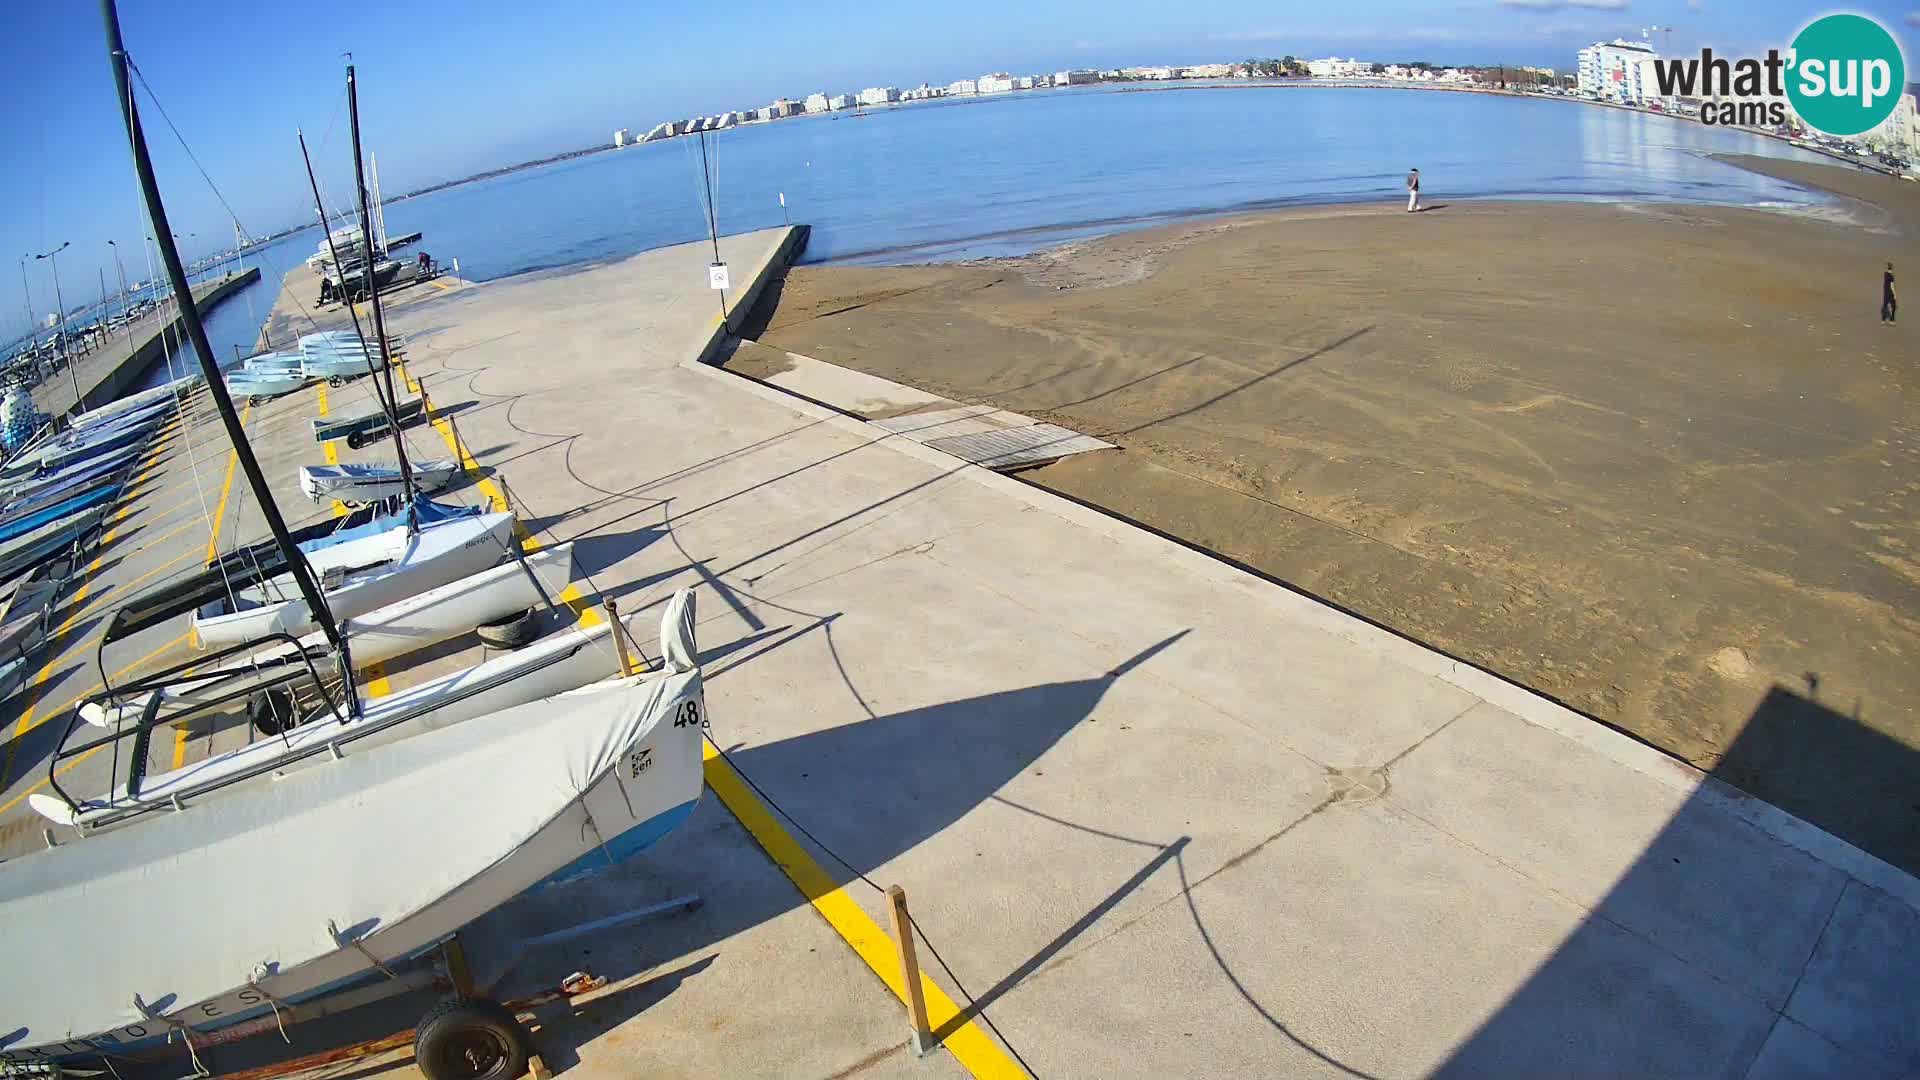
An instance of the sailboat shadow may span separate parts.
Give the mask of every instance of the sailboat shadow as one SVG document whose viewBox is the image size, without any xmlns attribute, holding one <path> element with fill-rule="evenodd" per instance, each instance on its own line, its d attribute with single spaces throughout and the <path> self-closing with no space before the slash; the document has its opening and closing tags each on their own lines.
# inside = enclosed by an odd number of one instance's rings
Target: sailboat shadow
<svg viewBox="0 0 1920 1080">
<path fill-rule="evenodd" d="M 865 895 L 879 889 L 871 875 L 960 821 L 1037 763 L 1088 718 L 1119 679 L 1184 636 L 1183 630 L 1096 677 L 1014 688 L 873 717 L 725 753 L 727 762 L 784 815 L 783 823 L 835 883 Z M 710 791 L 691 821 L 647 856 L 560 888 L 530 893 L 482 920 L 470 930 L 470 946 L 499 957 L 512 951 L 510 942 L 695 891 L 707 902 L 691 913 L 545 950 L 521 960 L 511 982 L 542 986 L 584 966 L 616 979 L 703 954 L 728 963 L 727 943 L 809 902 L 777 869 Z M 559 1058 L 571 1057 L 604 1026 L 618 1025 L 643 1010 L 646 1001 L 595 1007 L 601 1022 L 591 1027 L 560 1017 L 544 1025 L 542 1045 L 556 1043 Z M 725 747 L 724 726 L 711 736 Z"/>
</svg>

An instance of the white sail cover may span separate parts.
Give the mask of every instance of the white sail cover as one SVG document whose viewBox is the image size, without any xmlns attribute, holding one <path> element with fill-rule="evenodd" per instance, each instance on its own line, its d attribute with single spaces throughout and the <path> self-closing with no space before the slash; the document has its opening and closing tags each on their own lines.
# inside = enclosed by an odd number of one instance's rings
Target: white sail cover
<svg viewBox="0 0 1920 1080">
<path fill-rule="evenodd" d="M 690 811 L 701 784 L 699 726 L 674 720 L 698 712 L 699 673 L 670 671 L 593 686 L 331 761 L 125 829 L 0 864 L 0 920 L 20 930 L 0 936 L 0 1057 L 37 1051 L 56 1055 L 86 1052 L 78 1040 L 106 1033 L 123 1044 L 167 1031 L 134 1003 L 206 1031 L 232 1022 L 264 993 L 286 1003 L 369 969 L 353 941 L 385 960 L 407 956 L 577 861 L 654 839 Z M 597 782 L 588 829 L 575 802 Z M 170 911 L 163 933 L 140 911 Z"/>
<path fill-rule="evenodd" d="M 302 490 L 311 500 L 319 502 L 335 496 L 370 501 L 401 493 L 405 486 L 398 463 L 375 463 L 359 464 L 342 463 L 329 465 L 302 465 L 299 469 L 299 479 Z M 431 492 L 446 486 L 460 469 L 453 460 L 436 459 L 409 462 L 416 491 Z"/>
</svg>

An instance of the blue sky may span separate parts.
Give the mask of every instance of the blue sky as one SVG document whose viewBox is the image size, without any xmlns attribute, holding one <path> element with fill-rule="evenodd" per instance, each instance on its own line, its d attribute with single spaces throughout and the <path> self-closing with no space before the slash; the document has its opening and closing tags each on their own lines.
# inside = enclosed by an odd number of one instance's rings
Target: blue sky
<svg viewBox="0 0 1920 1080">
<path fill-rule="evenodd" d="M 388 193 L 606 139 L 613 128 L 759 103 L 787 94 L 944 82 L 989 71 L 1221 61 L 1282 54 L 1545 64 L 1568 69 L 1580 44 L 1671 24 L 1674 51 L 1752 52 L 1785 42 L 1803 22 L 1832 8 L 1788 0 L 1348 0 L 1335 6 L 1224 0 L 1199 5 L 1140 0 L 973 0 L 965 4 L 679 4 L 429 0 L 295 4 L 224 0 L 120 0 L 127 45 L 158 97 L 246 227 L 264 234 L 310 215 L 294 130 L 302 126 L 316 149 L 330 198 L 350 194 L 342 54 L 351 51 L 361 73 L 364 134 Z M 113 94 L 99 11 L 89 0 L 7 0 L 0 44 L 0 141 L 8 167 L 1 173 L 0 330 L 17 331 L 24 318 L 17 256 L 72 242 L 60 259 L 61 283 L 70 307 L 98 296 L 98 269 L 114 274 L 107 238 L 135 256 L 145 231 Z M 150 104 L 142 103 L 170 213 L 190 258 L 231 242 L 230 220 Z M 1851 7 L 1901 32 L 1909 58 L 1920 58 L 1920 0 L 1874 0 Z M 34 302 L 41 314 L 52 309 L 47 263 L 29 263 Z"/>
</svg>

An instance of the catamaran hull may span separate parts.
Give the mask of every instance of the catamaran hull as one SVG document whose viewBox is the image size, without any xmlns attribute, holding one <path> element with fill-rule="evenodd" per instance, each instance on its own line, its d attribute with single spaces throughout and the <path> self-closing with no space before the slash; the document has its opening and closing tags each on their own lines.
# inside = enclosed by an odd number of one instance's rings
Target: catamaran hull
<svg viewBox="0 0 1920 1080">
<path fill-rule="evenodd" d="M 341 587 L 325 590 L 326 600 L 336 619 L 350 619 L 492 567 L 513 544 L 514 515 L 496 512 L 442 523 L 413 536 L 410 547 L 387 564 L 350 577 Z M 221 649 L 276 633 L 302 635 L 318 628 L 304 599 L 272 601 L 255 608 L 203 618 L 197 614 L 190 620 L 192 639 L 201 650 Z M 368 565 L 360 553 L 364 546 L 377 551 L 381 536 L 334 546 L 307 555 L 316 577 L 324 577 L 329 566 L 350 567 Z M 291 581 L 283 577 L 270 582 L 263 592 L 282 596 L 291 590 Z"/>
<path fill-rule="evenodd" d="M 355 664 L 364 668 L 436 644 L 492 621 L 554 601 L 573 579 L 575 569 L 572 543 L 546 549 L 346 621 L 342 626 Z M 251 686 L 265 685 L 280 673 L 279 666 L 260 668 L 259 663 L 292 655 L 285 646 L 235 661 L 229 670 L 196 671 L 192 683 L 166 689 L 158 716 L 185 712 Z M 117 704 L 85 703 L 79 708 L 82 719 L 108 729 L 139 718 L 151 695 L 143 695 Z M 326 645 L 324 632 L 317 630 L 299 640 L 303 650 L 316 650 Z"/>
</svg>

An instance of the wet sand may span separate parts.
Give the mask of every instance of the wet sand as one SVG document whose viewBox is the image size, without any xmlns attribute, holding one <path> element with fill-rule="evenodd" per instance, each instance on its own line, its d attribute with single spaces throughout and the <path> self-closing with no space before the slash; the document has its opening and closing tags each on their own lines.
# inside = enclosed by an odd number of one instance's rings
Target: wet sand
<svg viewBox="0 0 1920 1080">
<path fill-rule="evenodd" d="M 1920 312 L 1894 328 L 1878 322 L 1880 268 L 1889 258 L 1919 291 L 1920 187 L 1844 169 L 1764 161 L 1759 168 L 1868 202 L 1871 227 L 1735 208 L 1451 202 L 1434 179 L 1430 212 L 1357 205 L 1194 223 L 1077 244 L 1021 259 L 914 268 L 797 268 L 761 313 L 763 342 L 970 402 L 988 402 L 1110 439 L 1124 449 L 1080 456 L 1024 474 L 1027 480 L 1202 546 L 1546 693 L 1660 747 L 1908 869 L 1920 869 L 1920 381 Z"/>
</svg>

